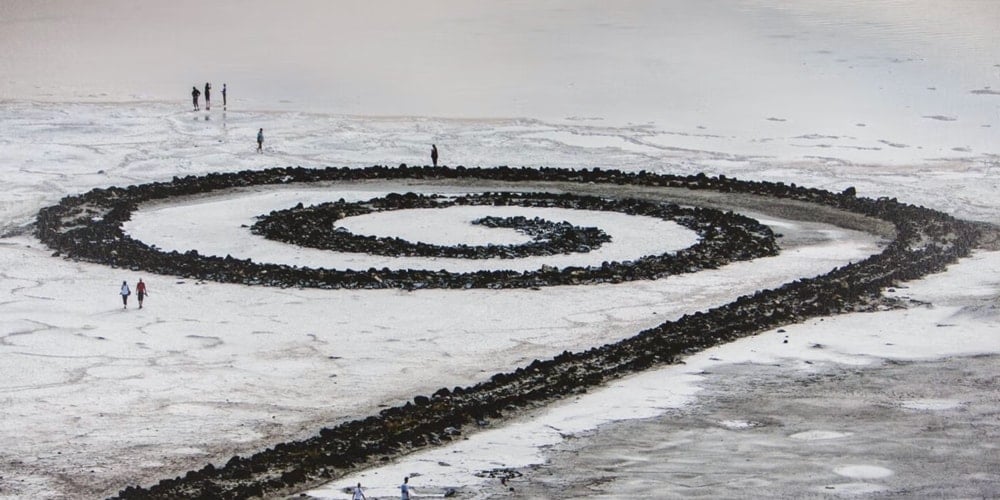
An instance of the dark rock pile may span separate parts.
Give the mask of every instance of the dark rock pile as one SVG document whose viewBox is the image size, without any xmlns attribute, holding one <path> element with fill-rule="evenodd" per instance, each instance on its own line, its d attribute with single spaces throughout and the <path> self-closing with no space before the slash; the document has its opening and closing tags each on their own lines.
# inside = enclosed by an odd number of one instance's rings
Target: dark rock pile
<svg viewBox="0 0 1000 500">
<path fill-rule="evenodd" d="M 856 197 L 852 189 L 839 194 L 778 183 L 739 181 L 724 177 L 712 178 L 702 175 L 686 177 L 598 170 L 419 168 L 374 168 L 356 171 L 287 169 L 174 180 L 165 191 L 175 195 L 246 184 L 360 178 L 476 178 L 512 181 L 571 181 L 643 186 L 664 186 L 734 193 L 750 193 L 832 207 L 888 221 L 896 227 L 896 237 L 881 253 L 814 278 L 803 278 L 774 289 L 762 290 L 711 310 L 690 314 L 641 332 L 625 340 L 576 353 L 565 352 L 550 359 L 539 360 L 468 387 L 442 388 L 427 396 L 421 394 L 408 403 L 383 410 L 379 414 L 321 429 L 313 438 L 280 444 L 247 457 L 235 456 L 219 466 L 211 465 L 148 487 L 130 487 L 120 491 L 117 498 L 241 498 L 278 495 L 345 474 L 350 469 L 374 463 L 420 448 L 458 439 L 463 429 L 488 425 L 491 420 L 500 419 L 630 373 L 677 361 L 684 355 L 745 336 L 822 315 L 869 310 L 881 304 L 880 292 L 885 288 L 943 270 L 945 266 L 970 253 L 981 237 L 978 227 L 936 211 L 899 203 L 889 198 L 869 199 Z M 107 229 L 70 233 L 69 229 L 86 229 L 94 217 L 118 221 L 138 202 L 131 196 L 150 188 L 134 187 L 134 191 L 112 188 L 90 196 L 75 197 L 39 213 L 38 234 L 45 242 L 64 251 L 90 242 L 117 241 Z"/>
<path fill-rule="evenodd" d="M 599 266 L 544 267 L 528 271 L 494 270 L 463 272 L 387 268 L 362 270 L 314 268 L 255 262 L 248 259 L 200 255 L 197 250 L 164 252 L 123 234 L 122 225 L 140 203 L 179 194 L 192 194 L 224 189 L 221 179 L 212 175 L 123 188 L 97 189 L 80 196 L 64 198 L 59 205 L 43 209 L 38 215 L 37 234 L 42 241 L 67 257 L 155 273 L 222 282 L 288 287 L 309 287 L 330 289 L 383 288 L 421 289 L 430 288 L 516 288 L 620 282 L 663 278 L 667 276 L 716 268 L 731 262 L 777 254 L 778 248 L 771 229 L 748 217 L 706 208 L 693 208 L 633 199 L 612 199 L 564 194 L 520 194 L 503 192 L 461 197 L 452 203 L 536 206 L 559 206 L 590 210 L 616 211 L 634 215 L 646 215 L 674 221 L 699 233 L 700 242 L 676 252 L 641 257 L 632 261 L 604 262 Z M 446 203 L 427 196 L 410 195 L 392 195 L 375 201 L 372 208 L 359 204 L 335 203 L 271 214 L 255 230 L 288 241 L 305 239 L 314 247 L 331 242 L 348 245 L 352 252 L 370 248 L 391 253 L 431 247 L 388 239 L 374 240 L 333 231 L 333 220 L 375 209 L 430 207 Z M 279 180 L 287 183 L 302 176 L 280 175 L 286 169 L 224 174 L 236 187 Z M 565 247 L 543 242 L 524 245 L 526 251 L 560 253 Z M 381 166 L 365 170 L 320 170 L 316 172 L 337 173 L 353 178 L 359 174 L 381 172 Z M 568 230 L 564 244 L 578 249 L 591 241 L 573 239 L 578 232 Z M 466 250 L 456 245 L 441 252 L 457 256 Z M 292 235 L 301 227 L 303 236 Z"/>
<path fill-rule="evenodd" d="M 468 246 L 463 244 L 449 246 L 407 241 L 401 238 L 357 235 L 336 226 L 336 222 L 346 217 L 393 210 L 443 208 L 460 205 L 513 205 L 543 207 L 579 208 L 576 195 L 517 194 L 504 192 L 494 194 L 488 193 L 448 198 L 439 195 L 395 194 L 362 202 L 347 202 L 343 200 L 306 207 L 299 205 L 290 209 L 275 211 L 263 216 L 251 227 L 251 231 L 267 238 L 301 246 L 338 251 L 397 257 L 410 256 L 473 259 L 501 258 L 506 259 L 574 253 L 586 253 L 612 240 L 610 236 L 599 228 L 575 226 L 566 221 L 554 222 L 537 218 L 488 216 L 470 222 L 492 228 L 511 228 L 531 237 L 531 242 L 524 244 Z"/>
</svg>

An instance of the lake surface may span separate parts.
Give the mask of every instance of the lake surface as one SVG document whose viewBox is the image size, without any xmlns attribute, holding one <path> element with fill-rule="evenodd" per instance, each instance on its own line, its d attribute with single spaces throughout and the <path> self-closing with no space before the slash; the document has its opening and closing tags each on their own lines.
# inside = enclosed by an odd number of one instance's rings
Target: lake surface
<svg viewBox="0 0 1000 500">
<path fill-rule="evenodd" d="M 759 0 L 659 1 L 526 1 L 496 2 L 379 0 L 368 2 L 229 0 L 222 1 L 7 0 L 0 5 L 0 96 L 7 98 L 113 100 L 189 100 L 190 86 L 213 82 L 218 105 L 223 81 L 229 84 L 230 96 L 243 106 L 362 115 L 433 116 L 472 118 L 521 117 L 647 123 L 686 129 L 712 125 L 720 133 L 808 118 L 819 124 L 841 125 L 871 115 L 898 121 L 908 108 L 917 115 L 970 119 L 970 127 L 996 122 L 1000 71 L 1000 2 L 985 0 L 928 1 L 922 0 L 768 2 Z"/>
</svg>

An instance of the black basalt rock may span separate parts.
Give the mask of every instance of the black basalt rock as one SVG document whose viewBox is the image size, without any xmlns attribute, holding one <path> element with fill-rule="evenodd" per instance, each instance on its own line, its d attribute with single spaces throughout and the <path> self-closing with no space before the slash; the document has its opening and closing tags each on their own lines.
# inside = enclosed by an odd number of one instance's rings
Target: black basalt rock
<svg viewBox="0 0 1000 500">
<path fill-rule="evenodd" d="M 348 269 L 322 269 L 263 263 L 231 257 L 203 256 L 195 248 L 184 253 L 164 252 L 124 235 L 121 226 L 143 200 L 167 198 L 174 189 L 188 193 L 200 178 L 186 178 L 177 185 L 169 183 L 96 190 L 79 197 L 68 197 L 39 213 L 36 233 L 46 244 L 75 258 L 133 269 L 193 278 L 251 285 L 326 288 L 400 288 L 410 290 L 433 288 L 520 288 L 657 279 L 676 274 L 720 267 L 726 263 L 777 254 L 778 247 L 770 229 L 747 217 L 705 208 L 687 208 L 668 203 L 562 194 L 500 192 L 460 196 L 461 203 L 502 206 L 569 207 L 578 209 L 612 211 L 670 219 L 698 233 L 702 240 L 677 252 L 645 256 L 633 262 L 606 262 L 599 267 L 557 269 L 545 266 L 535 271 L 483 271 L 459 273 L 409 269 L 356 271 Z M 338 202 L 308 208 L 299 204 L 287 211 L 272 212 L 252 227 L 253 231 L 290 242 L 345 251 L 362 251 L 376 254 L 474 258 L 517 257 L 573 252 L 595 248 L 610 239 L 598 228 L 579 228 L 565 223 L 484 217 L 483 224 L 512 224 L 539 237 L 531 243 L 517 246 L 467 247 L 446 247 L 406 242 L 400 239 L 363 237 L 334 229 L 333 224 L 341 216 L 388 209 L 445 207 L 457 202 L 443 197 L 396 193 L 362 204 Z M 205 192 L 222 189 L 223 178 L 236 176 L 238 186 L 288 179 L 325 180 L 324 174 L 357 174 L 357 171 L 324 170 L 314 171 L 299 168 L 288 171 L 279 169 L 261 181 L 248 174 L 215 174 L 203 179 Z M 92 217 L 103 212 L 89 206 L 85 216 L 66 215 L 83 212 L 81 201 L 108 208 L 101 218 Z M 382 169 L 375 169 L 380 174 L 390 173 Z"/>
</svg>

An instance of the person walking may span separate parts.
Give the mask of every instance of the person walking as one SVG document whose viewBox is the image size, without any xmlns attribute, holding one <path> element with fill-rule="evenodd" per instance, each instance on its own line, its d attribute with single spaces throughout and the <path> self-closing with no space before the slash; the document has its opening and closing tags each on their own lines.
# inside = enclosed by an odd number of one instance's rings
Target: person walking
<svg viewBox="0 0 1000 500">
<path fill-rule="evenodd" d="M 209 82 L 205 82 L 204 93 L 206 106 L 206 110 L 210 110 L 210 92 L 211 86 Z"/>
<path fill-rule="evenodd" d="M 408 484 L 408 477 L 404 477 L 404 483 L 400 487 L 401 496 L 401 500 L 411 500 L 411 493 L 413 493 Z"/>
<path fill-rule="evenodd" d="M 200 92 L 197 88 L 198 87 L 193 86 L 192 89 L 191 96 L 192 94 L 193 104 L 194 110 L 197 111 L 199 110 L 199 102 L 198 100 L 201 93 Z"/>
<path fill-rule="evenodd" d="M 221 91 L 221 93 L 223 98 L 224 112 L 227 108 L 227 87 L 225 82 Z"/>
<path fill-rule="evenodd" d="M 126 281 L 123 281 L 121 286 L 120 293 L 122 299 L 123 305 L 123 309 L 127 308 L 127 303 L 128 297 L 131 293 L 128 285 Z"/>
<path fill-rule="evenodd" d="M 140 278 L 136 286 L 136 290 L 139 309 L 143 308 L 143 303 L 144 297 L 149 294 L 146 289 L 146 284 Z"/>
<path fill-rule="evenodd" d="M 367 500 L 362 490 L 361 483 L 359 482 L 355 488 L 353 492 L 352 500 Z"/>
<path fill-rule="evenodd" d="M 438 157 L 438 152 L 436 146 L 437 145 L 432 144 L 431 157 L 433 166 L 437 167 Z"/>
<path fill-rule="evenodd" d="M 264 139 L 263 130 L 264 129 L 260 128 L 257 135 L 257 145 L 258 143 L 257 151 L 258 153 L 262 153 L 262 146 Z"/>
</svg>

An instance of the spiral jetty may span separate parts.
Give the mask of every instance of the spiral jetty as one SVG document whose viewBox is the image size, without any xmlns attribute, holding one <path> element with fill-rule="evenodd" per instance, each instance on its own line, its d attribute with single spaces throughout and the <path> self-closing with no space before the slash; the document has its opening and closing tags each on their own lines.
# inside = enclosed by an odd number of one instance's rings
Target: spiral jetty
<svg viewBox="0 0 1000 500">
<path fill-rule="evenodd" d="M 624 186 L 634 188 L 669 188 L 764 196 L 779 202 L 787 200 L 826 207 L 885 221 L 894 226 L 895 234 L 882 252 L 814 278 L 805 278 L 740 297 L 731 303 L 662 323 L 626 339 L 575 353 L 564 352 L 467 387 L 443 388 L 373 415 L 323 428 L 310 439 L 280 443 L 249 456 L 234 456 L 218 466 L 211 464 L 149 486 L 130 486 L 120 491 L 114 499 L 272 497 L 291 493 L 418 449 L 446 443 L 469 431 L 630 374 L 679 361 L 684 355 L 813 317 L 894 307 L 880 293 L 888 287 L 944 270 L 947 265 L 967 256 L 979 244 L 984 228 L 931 209 L 901 203 L 892 198 L 858 198 L 853 187 L 838 193 L 777 182 L 743 181 L 726 177 L 684 176 L 596 169 L 421 167 L 395 167 L 376 166 L 363 169 L 334 168 L 314 169 L 295 167 L 175 178 L 169 182 L 101 189 L 63 199 L 59 204 L 39 211 L 36 234 L 43 242 L 68 257 L 104 263 L 115 257 L 118 265 L 147 266 L 145 250 L 114 231 L 142 201 L 257 185 L 333 181 L 421 179 L 443 181 L 470 180 L 501 181 L 512 184 L 550 182 Z M 214 278 L 231 282 L 228 258 L 214 261 L 223 267 Z M 191 267 L 178 274 L 195 276 L 207 271 Z"/>
</svg>

